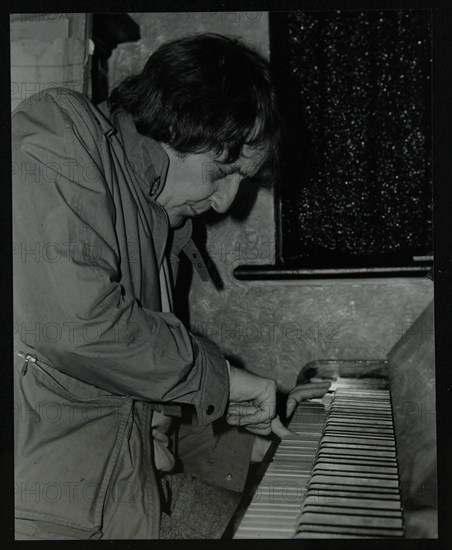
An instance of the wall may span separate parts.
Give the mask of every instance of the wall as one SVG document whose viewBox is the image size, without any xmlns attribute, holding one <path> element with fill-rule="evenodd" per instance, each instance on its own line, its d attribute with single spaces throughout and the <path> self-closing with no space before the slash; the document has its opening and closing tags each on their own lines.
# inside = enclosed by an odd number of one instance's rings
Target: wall
<svg viewBox="0 0 452 550">
<path fill-rule="evenodd" d="M 207 333 L 228 353 L 257 373 L 276 378 L 281 386 L 288 389 L 292 386 L 301 367 L 311 360 L 322 359 L 384 359 L 392 347 L 408 329 L 412 322 L 430 301 L 433 293 L 432 282 L 427 279 L 330 280 L 278 282 L 236 281 L 231 272 L 235 265 L 239 265 L 238 256 L 225 251 L 233 249 L 233 242 L 244 242 L 245 232 L 226 222 L 208 230 L 208 248 L 219 252 L 214 261 L 224 280 L 224 290 L 218 291 L 211 283 L 202 283 L 195 274 L 190 294 L 190 312 L 192 329 Z M 268 229 L 268 223 L 260 225 L 258 218 L 271 220 L 271 207 L 262 200 L 246 222 L 259 231 Z"/>
<path fill-rule="evenodd" d="M 230 216 L 207 226 L 205 237 L 206 249 L 223 282 L 223 289 L 218 289 L 212 282 L 202 283 L 196 274 L 182 283 L 190 287 L 188 313 L 192 330 L 209 334 L 229 355 L 255 372 L 276 378 L 284 389 L 292 386 L 301 367 L 310 360 L 325 358 L 384 358 L 393 346 L 432 299 L 434 286 L 429 279 L 327 280 L 279 282 L 260 282 L 237 281 L 231 271 L 242 263 L 270 263 L 274 262 L 275 230 L 273 196 L 271 191 L 260 190 L 247 216 L 234 207 Z M 194 32 L 216 32 L 238 36 L 268 57 L 269 50 L 268 14 L 263 12 L 195 13 L 130 14 L 140 26 L 142 39 L 137 43 L 121 44 L 112 55 L 109 66 L 112 85 L 129 74 L 140 70 L 149 54 L 167 39 Z M 242 197 L 242 205 L 248 201 L 249 197 Z"/>
<path fill-rule="evenodd" d="M 89 32 L 89 17 L 84 14 L 56 13 L 39 13 L 35 14 L 11 14 L 10 19 L 11 65 L 11 111 L 24 99 L 51 86 L 64 86 L 80 92 L 90 94 L 90 76 L 89 55 L 90 51 Z"/>
</svg>

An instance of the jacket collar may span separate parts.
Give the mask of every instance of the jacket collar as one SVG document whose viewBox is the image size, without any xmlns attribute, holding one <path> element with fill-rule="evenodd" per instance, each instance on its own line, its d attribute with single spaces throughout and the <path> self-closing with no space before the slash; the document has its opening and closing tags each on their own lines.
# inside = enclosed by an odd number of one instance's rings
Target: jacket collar
<svg viewBox="0 0 452 550">
<path fill-rule="evenodd" d="M 155 204 L 154 200 L 162 190 L 165 184 L 169 165 L 169 157 L 156 140 L 142 135 L 136 129 L 131 116 L 125 113 L 118 112 L 112 118 L 105 100 L 96 107 L 105 118 L 102 122 L 107 135 L 113 133 L 117 133 L 129 161 L 134 171 L 140 186 L 151 203 Z M 192 229 L 192 221 L 188 218 L 186 222 L 181 228 L 174 230 L 171 234 L 171 244 L 172 253 L 177 255 L 183 250 L 204 282 L 209 280 L 209 273 L 203 260 L 202 256 L 191 239 Z"/>
<path fill-rule="evenodd" d="M 122 112 L 118 112 L 112 117 L 112 122 L 116 128 L 128 159 L 146 196 L 155 199 L 162 190 L 165 184 L 169 163 L 169 159 L 167 154 L 157 141 L 141 134 L 137 131 L 132 118 L 129 114 Z M 106 101 L 98 105 L 98 109 L 108 118 L 111 118 Z"/>
</svg>

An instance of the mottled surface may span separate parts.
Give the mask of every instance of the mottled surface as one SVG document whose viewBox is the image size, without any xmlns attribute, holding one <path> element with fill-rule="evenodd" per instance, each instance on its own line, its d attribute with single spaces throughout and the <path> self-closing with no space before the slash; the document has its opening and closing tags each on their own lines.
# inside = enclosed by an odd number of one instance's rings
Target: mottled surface
<svg viewBox="0 0 452 550">
<path fill-rule="evenodd" d="M 388 358 L 391 388 L 402 492 L 404 500 L 407 536 L 416 537 L 437 537 L 436 500 L 437 496 L 436 485 L 437 480 L 436 451 L 436 412 L 434 329 L 433 302 L 431 302 L 398 342 L 391 351 Z"/>
<path fill-rule="evenodd" d="M 288 73 L 297 98 L 289 110 L 302 113 L 309 141 L 310 154 L 299 162 L 300 155 L 296 152 L 284 186 L 283 216 L 284 258 L 296 260 L 314 256 L 313 263 L 323 256 L 390 254 L 425 255 L 432 251 L 431 220 L 432 192 L 431 182 L 430 71 L 430 12 L 417 10 L 310 12 L 295 12 L 288 15 L 287 45 L 289 62 Z"/>
<path fill-rule="evenodd" d="M 90 91 L 88 44 L 85 36 L 86 16 L 78 14 L 43 13 L 41 14 L 17 14 L 11 16 L 10 32 L 11 48 L 11 111 L 15 108 L 20 102 L 33 94 L 54 86 L 64 86 L 80 92 Z"/>
</svg>

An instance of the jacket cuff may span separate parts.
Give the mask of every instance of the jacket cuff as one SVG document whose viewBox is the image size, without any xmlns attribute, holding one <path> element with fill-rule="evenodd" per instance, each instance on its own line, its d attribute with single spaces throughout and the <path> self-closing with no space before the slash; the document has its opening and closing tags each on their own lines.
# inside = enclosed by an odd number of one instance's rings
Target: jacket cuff
<svg viewBox="0 0 452 550">
<path fill-rule="evenodd" d="M 196 336 L 194 339 L 197 346 L 197 362 L 202 374 L 199 398 L 194 404 L 196 409 L 198 424 L 201 425 L 210 423 L 224 415 L 229 397 L 229 371 L 226 360 L 218 346 L 207 338 Z"/>
</svg>

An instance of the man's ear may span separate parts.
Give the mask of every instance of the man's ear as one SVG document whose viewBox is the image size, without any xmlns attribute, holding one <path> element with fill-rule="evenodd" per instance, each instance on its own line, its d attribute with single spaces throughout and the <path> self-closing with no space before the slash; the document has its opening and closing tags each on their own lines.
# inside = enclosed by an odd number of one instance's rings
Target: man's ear
<svg viewBox="0 0 452 550">
<path fill-rule="evenodd" d="M 175 138 L 174 125 L 171 124 L 169 127 L 169 134 L 170 136 L 168 141 L 172 143 L 173 143 Z M 173 148 L 169 143 L 168 143 L 165 144 L 178 154 L 178 156 L 181 156 L 181 153 L 180 153 Z"/>
</svg>

